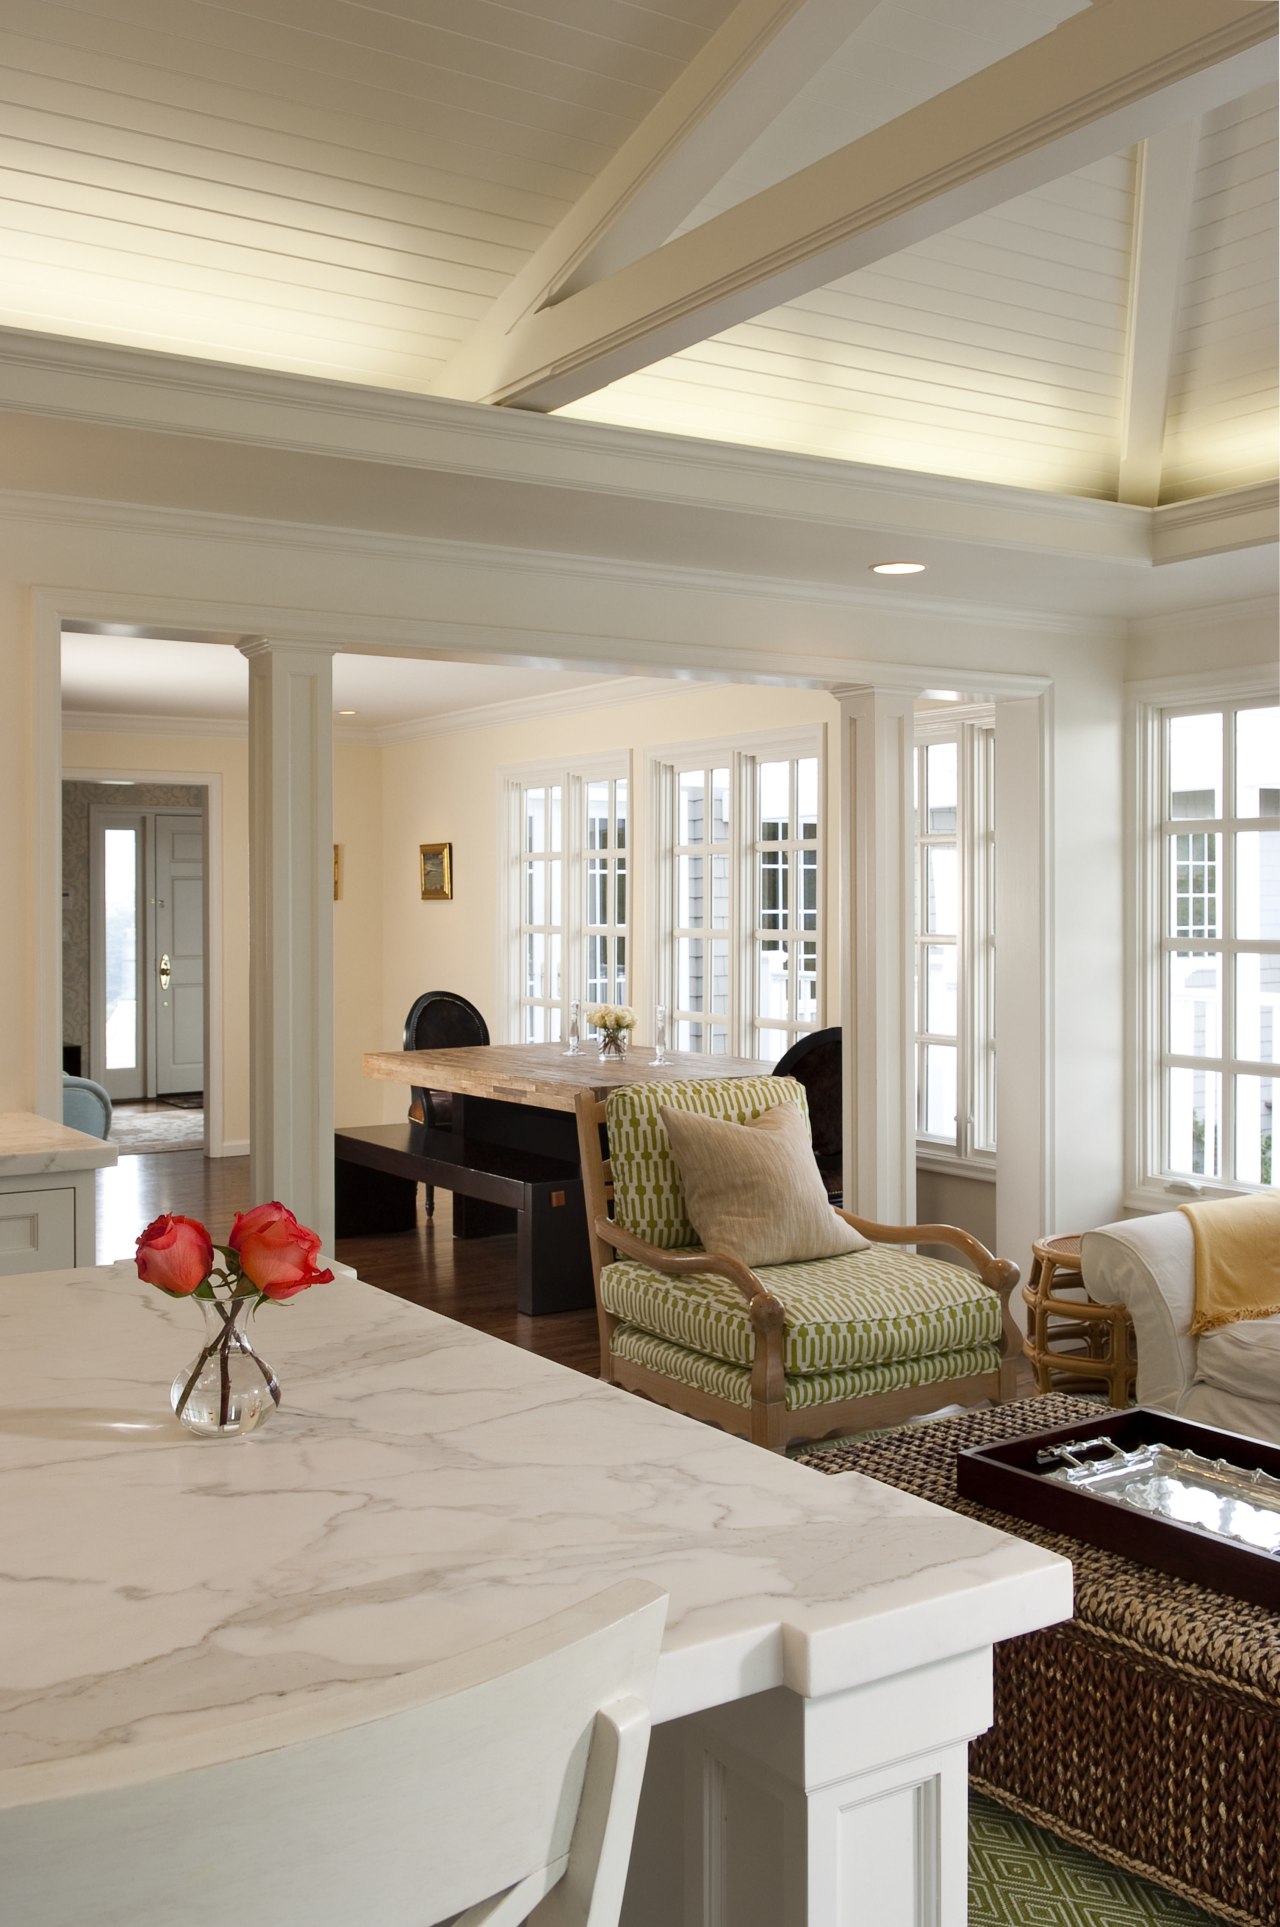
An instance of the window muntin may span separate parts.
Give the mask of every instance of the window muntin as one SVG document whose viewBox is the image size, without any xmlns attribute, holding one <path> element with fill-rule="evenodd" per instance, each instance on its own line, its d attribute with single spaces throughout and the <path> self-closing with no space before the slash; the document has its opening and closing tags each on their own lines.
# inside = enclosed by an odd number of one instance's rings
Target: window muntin
<svg viewBox="0 0 1280 1927">
<path fill-rule="evenodd" d="M 675 900 L 671 936 L 673 959 L 670 1021 L 675 1049 L 720 1054 L 729 1052 L 730 982 L 731 838 L 734 826 L 729 765 L 713 764 L 673 771 L 676 793 L 674 863 Z"/>
<path fill-rule="evenodd" d="M 994 732 L 988 712 L 977 717 L 934 719 L 920 723 L 914 763 L 916 819 L 916 941 L 915 952 L 917 1136 L 922 1153 L 989 1163 L 995 1153 L 994 908 Z"/>
<path fill-rule="evenodd" d="M 747 1054 L 775 1062 L 798 1036 L 817 1027 L 819 1002 L 818 928 L 818 758 L 801 757 L 758 760 L 754 766 L 752 881 L 755 911 L 753 1008 Z"/>
<path fill-rule="evenodd" d="M 522 1042 L 557 1042 L 567 1031 L 567 1006 L 574 998 L 585 1004 L 627 1001 L 629 913 L 629 806 L 627 778 L 621 775 L 570 770 L 511 783 L 515 819 L 518 913 L 515 934 L 515 1033 Z"/>
<path fill-rule="evenodd" d="M 1158 1131 L 1154 1154 L 1159 1176 L 1175 1184 L 1200 1181 L 1230 1185 L 1274 1185 L 1273 1116 L 1276 1035 L 1280 1009 L 1280 705 L 1248 700 L 1167 709 L 1159 715 L 1161 879 L 1158 910 Z"/>
<path fill-rule="evenodd" d="M 721 756 L 713 752 L 693 761 L 659 763 L 657 821 L 667 825 L 661 890 L 658 983 L 665 986 L 675 1048 L 711 1054 L 741 1053 L 773 1063 L 799 1035 L 823 1022 L 820 823 L 821 770 L 818 755 L 740 750 Z"/>
</svg>

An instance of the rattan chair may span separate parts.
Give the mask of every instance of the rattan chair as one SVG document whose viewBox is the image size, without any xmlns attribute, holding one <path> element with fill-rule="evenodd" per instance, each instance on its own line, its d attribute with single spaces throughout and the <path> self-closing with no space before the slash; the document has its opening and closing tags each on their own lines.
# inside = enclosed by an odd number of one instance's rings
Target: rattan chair
<svg viewBox="0 0 1280 1927">
<path fill-rule="evenodd" d="M 753 1270 L 735 1257 L 699 1248 L 660 1110 L 665 1105 L 743 1123 L 779 1101 L 806 1107 L 804 1089 L 792 1079 L 756 1078 L 633 1084 L 612 1090 L 603 1102 L 584 1091 L 577 1103 L 580 1149 L 600 1322 L 601 1378 L 779 1452 L 796 1442 L 897 1423 L 940 1406 L 1012 1399 L 1021 1335 L 1008 1306 L 1020 1273 L 1015 1263 L 997 1258 L 965 1230 L 947 1225 L 885 1226 L 840 1212 L 872 1245 L 839 1257 Z M 968 1262 L 962 1266 L 893 1247 L 950 1246 Z"/>
</svg>

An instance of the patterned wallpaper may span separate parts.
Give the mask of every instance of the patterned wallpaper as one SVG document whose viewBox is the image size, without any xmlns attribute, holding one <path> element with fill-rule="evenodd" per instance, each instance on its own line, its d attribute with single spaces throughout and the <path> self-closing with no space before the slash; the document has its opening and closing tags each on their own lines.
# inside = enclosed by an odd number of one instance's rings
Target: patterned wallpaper
<svg viewBox="0 0 1280 1927">
<path fill-rule="evenodd" d="M 69 781 L 62 784 L 62 820 L 63 1042 L 83 1047 L 82 1071 L 89 1076 L 90 934 L 89 911 L 90 867 L 89 812 L 92 804 L 121 809 L 166 808 L 204 808 L 206 792 L 203 786 L 133 784 L 127 791 L 114 784 Z"/>
</svg>

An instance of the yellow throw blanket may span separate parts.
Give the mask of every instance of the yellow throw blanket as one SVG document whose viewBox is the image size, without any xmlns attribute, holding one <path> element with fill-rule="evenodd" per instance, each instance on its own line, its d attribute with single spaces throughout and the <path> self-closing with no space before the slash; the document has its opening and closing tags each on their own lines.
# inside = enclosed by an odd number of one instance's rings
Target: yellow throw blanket
<svg viewBox="0 0 1280 1927">
<path fill-rule="evenodd" d="M 1195 1308 L 1190 1330 L 1194 1336 L 1234 1322 L 1280 1316 L 1280 1194 L 1264 1193 L 1179 1206 L 1191 1222 L 1195 1253 Z"/>
</svg>

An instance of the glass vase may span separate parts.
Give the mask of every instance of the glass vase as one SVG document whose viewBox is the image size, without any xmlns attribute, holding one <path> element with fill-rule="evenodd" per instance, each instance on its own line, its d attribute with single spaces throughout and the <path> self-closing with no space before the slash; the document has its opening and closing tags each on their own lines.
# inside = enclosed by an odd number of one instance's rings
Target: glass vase
<svg viewBox="0 0 1280 1927">
<path fill-rule="evenodd" d="M 231 1437 L 249 1433 L 265 1422 L 280 1402 L 280 1388 L 271 1367 L 259 1357 L 242 1326 L 252 1299 L 219 1297 L 210 1300 L 196 1299 L 205 1322 L 205 1342 L 196 1359 L 173 1379 L 170 1396 L 172 1407 L 182 1424 L 199 1437 Z"/>
<path fill-rule="evenodd" d="M 599 1058 L 619 1060 L 626 1057 L 628 1032 L 625 1030 L 604 1028 L 600 1031 Z"/>
</svg>

